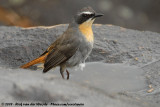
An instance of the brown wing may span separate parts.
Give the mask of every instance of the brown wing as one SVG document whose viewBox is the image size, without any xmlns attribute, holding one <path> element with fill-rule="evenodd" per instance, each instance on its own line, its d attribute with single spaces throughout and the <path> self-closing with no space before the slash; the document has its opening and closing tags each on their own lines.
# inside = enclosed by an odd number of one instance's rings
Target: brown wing
<svg viewBox="0 0 160 107">
<path fill-rule="evenodd" d="M 77 48 L 72 49 L 74 48 L 71 49 L 72 48 L 68 48 L 68 53 L 67 51 L 63 53 L 61 52 L 64 50 L 60 51 L 59 49 L 54 50 L 54 49 L 50 52 L 45 61 L 44 66 L 44 70 L 43 71 L 44 73 L 48 71 L 52 68 L 57 66 L 66 61 L 75 54 L 75 53 L 77 49 Z M 69 51 L 70 50 L 70 53 Z"/>
<path fill-rule="evenodd" d="M 63 36 L 53 43 L 48 49 L 49 54 L 48 55 L 46 59 L 45 58 L 44 69 L 43 71 L 44 73 L 48 71 L 52 68 L 57 66 L 63 63 L 73 56 L 78 48 L 79 43 L 75 37 L 67 36 L 63 35 Z"/>
</svg>

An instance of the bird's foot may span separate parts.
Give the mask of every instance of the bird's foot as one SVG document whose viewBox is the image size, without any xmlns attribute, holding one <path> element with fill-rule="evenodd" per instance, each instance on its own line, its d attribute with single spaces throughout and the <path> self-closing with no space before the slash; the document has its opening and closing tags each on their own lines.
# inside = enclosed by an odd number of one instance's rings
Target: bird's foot
<svg viewBox="0 0 160 107">
<path fill-rule="evenodd" d="M 67 80 L 69 80 L 69 72 L 70 71 L 66 70 L 67 76 Z M 63 79 L 65 79 L 64 76 L 63 72 L 60 72 Z"/>
<path fill-rule="evenodd" d="M 67 81 L 69 78 L 69 72 L 66 68 L 67 77 Z"/>
</svg>

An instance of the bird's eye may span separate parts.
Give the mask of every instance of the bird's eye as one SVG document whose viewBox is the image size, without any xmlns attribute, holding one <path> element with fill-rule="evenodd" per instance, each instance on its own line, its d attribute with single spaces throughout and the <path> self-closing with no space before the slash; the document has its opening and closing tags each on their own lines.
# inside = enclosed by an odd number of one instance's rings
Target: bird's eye
<svg viewBox="0 0 160 107">
<path fill-rule="evenodd" d="M 90 14 L 91 18 L 93 15 L 94 14 Z"/>
<path fill-rule="evenodd" d="M 83 17 L 87 17 L 89 15 L 87 14 L 83 14 Z"/>
<path fill-rule="evenodd" d="M 95 15 L 93 14 L 82 14 L 83 17 L 89 17 L 87 18 L 92 17 Z"/>
</svg>

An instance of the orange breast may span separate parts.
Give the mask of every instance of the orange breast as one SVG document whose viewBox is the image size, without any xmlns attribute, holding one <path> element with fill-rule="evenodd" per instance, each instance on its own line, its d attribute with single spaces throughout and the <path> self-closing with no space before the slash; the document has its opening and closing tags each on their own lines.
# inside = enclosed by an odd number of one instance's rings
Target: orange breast
<svg viewBox="0 0 160 107">
<path fill-rule="evenodd" d="M 89 20 L 91 21 L 87 21 L 85 22 L 80 25 L 79 24 L 79 29 L 81 32 L 89 42 L 93 42 L 94 40 L 94 38 L 92 28 L 92 24 L 94 20 Z"/>
</svg>

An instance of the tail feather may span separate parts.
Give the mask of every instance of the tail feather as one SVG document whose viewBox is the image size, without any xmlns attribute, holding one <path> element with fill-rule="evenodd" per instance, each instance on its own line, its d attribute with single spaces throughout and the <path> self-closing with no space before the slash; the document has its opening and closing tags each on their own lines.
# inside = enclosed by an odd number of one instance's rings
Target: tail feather
<svg viewBox="0 0 160 107">
<path fill-rule="evenodd" d="M 39 57 L 31 61 L 26 64 L 23 65 L 19 68 L 27 68 L 31 66 L 39 63 L 43 63 L 44 62 L 47 55 L 47 54 L 44 55 Z"/>
</svg>

